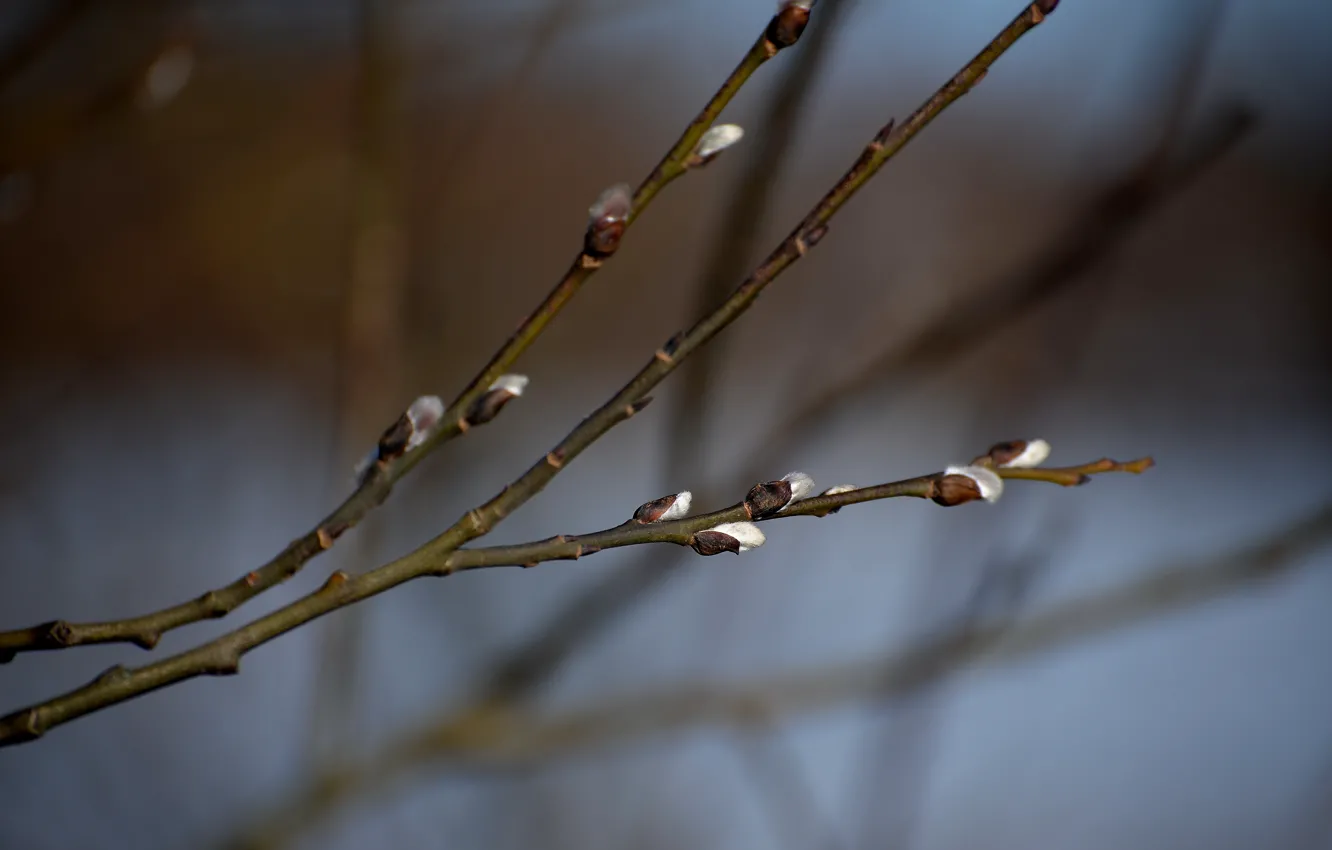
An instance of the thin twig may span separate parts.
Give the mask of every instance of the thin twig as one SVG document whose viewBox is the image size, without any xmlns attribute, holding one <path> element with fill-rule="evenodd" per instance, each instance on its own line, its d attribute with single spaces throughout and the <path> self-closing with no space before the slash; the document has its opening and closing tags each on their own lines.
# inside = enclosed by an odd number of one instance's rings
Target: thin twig
<svg viewBox="0 0 1332 850">
<path fill-rule="evenodd" d="M 441 444 L 464 433 L 469 426 L 468 415 L 474 405 L 536 339 L 604 260 L 581 250 L 561 280 L 443 414 L 441 425 L 419 446 L 392 459 L 374 464 L 353 493 L 308 533 L 295 540 L 271 560 L 224 587 L 212 590 L 193 600 L 140 616 L 107 622 L 80 623 L 58 620 L 27 628 L 0 633 L 0 663 L 9 662 L 18 653 L 106 643 L 131 643 L 147 650 L 155 646 L 164 632 L 204 620 L 222 617 L 254 597 L 294 576 L 307 562 L 332 546 L 342 534 L 354 527 L 387 498 L 394 484 Z M 774 26 L 771 22 L 730 75 L 633 195 L 631 213 L 623 225 L 630 226 L 659 192 L 691 167 L 689 161 L 699 140 L 756 69 L 786 46 L 769 38 Z"/>
<path fill-rule="evenodd" d="M 335 571 L 319 590 L 196 648 L 133 670 L 118 665 L 82 688 L 0 718 L 0 746 L 34 739 L 56 725 L 175 683 L 203 675 L 237 674 L 241 657 L 252 649 L 332 611 L 363 600 L 419 577 L 456 571 L 443 569 L 460 546 L 483 535 L 542 490 L 560 470 L 600 437 L 647 405 L 648 393 L 690 355 L 735 321 L 773 280 L 822 240 L 830 221 L 846 202 L 925 126 L 982 79 L 997 58 L 1047 17 L 1057 0 L 1039 0 L 1023 9 L 989 44 L 898 127 L 891 122 L 878 133 L 850 169 L 779 246 L 720 307 L 687 332 L 672 339 L 609 401 L 585 419 L 556 447 L 490 501 L 468 512 L 448 530 L 404 557 L 357 576 Z M 894 495 L 930 495 L 940 482 L 935 476 L 887 485 L 882 494 L 868 495 L 869 488 L 845 494 L 849 503 Z M 841 506 L 834 496 L 821 496 L 806 501 L 828 510 Z M 639 532 L 633 529 L 618 533 L 628 536 Z M 459 558 L 480 556 L 460 553 Z"/>
</svg>

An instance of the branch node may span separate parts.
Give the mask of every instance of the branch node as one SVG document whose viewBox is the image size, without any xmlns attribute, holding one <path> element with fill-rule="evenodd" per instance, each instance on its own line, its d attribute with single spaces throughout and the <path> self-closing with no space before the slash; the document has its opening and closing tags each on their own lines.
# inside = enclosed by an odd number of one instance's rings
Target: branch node
<svg viewBox="0 0 1332 850">
<path fill-rule="evenodd" d="M 321 591 L 334 591 L 346 584 L 350 577 L 346 571 L 340 570 L 336 570 L 328 576 L 321 588 Z"/>
<path fill-rule="evenodd" d="M 129 675 L 129 671 L 123 665 L 117 664 L 108 668 L 96 677 L 94 681 L 97 684 L 109 684 L 125 678 Z"/>
<path fill-rule="evenodd" d="M 45 632 L 49 640 L 56 645 L 63 647 L 73 646 L 75 642 L 74 629 L 68 621 L 62 619 L 51 622 L 45 628 Z"/>
<path fill-rule="evenodd" d="M 465 434 L 469 429 L 471 427 L 465 416 L 458 418 L 455 424 L 460 434 Z"/>
<path fill-rule="evenodd" d="M 227 613 L 227 608 L 225 604 L 219 596 L 216 591 L 210 590 L 199 597 L 197 601 L 201 608 L 203 608 L 207 616 L 211 618 L 219 618 L 223 616 Z"/>
<path fill-rule="evenodd" d="M 487 533 L 489 529 L 484 519 L 484 516 L 480 509 L 473 509 L 468 512 L 466 518 L 471 524 L 475 533 L 479 536 Z"/>
<path fill-rule="evenodd" d="M 670 365 L 674 363 L 674 359 L 672 355 L 664 349 L 658 349 L 654 354 L 655 359 L 667 365 Z"/>
<path fill-rule="evenodd" d="M 563 464 L 563 454 L 557 450 L 548 453 L 545 457 L 546 463 L 552 468 L 557 470 L 562 468 Z"/>
<path fill-rule="evenodd" d="M 321 526 L 316 531 L 317 542 L 321 550 L 328 550 L 334 545 L 334 538 L 327 529 Z"/>
</svg>

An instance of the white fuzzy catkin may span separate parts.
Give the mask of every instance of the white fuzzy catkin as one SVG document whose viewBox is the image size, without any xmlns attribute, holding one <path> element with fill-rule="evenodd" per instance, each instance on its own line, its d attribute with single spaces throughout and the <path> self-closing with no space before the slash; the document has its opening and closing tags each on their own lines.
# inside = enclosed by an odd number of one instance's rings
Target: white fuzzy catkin
<svg viewBox="0 0 1332 850">
<path fill-rule="evenodd" d="M 739 552 L 743 552 L 760 547 L 765 543 L 766 539 L 762 531 L 753 522 L 724 523 L 708 530 L 728 535 L 736 540 L 739 545 Z"/>
<path fill-rule="evenodd" d="M 1027 442 L 1025 449 L 1016 457 L 1000 466 L 1008 468 L 1030 468 L 1038 466 L 1049 457 L 1051 450 L 1050 444 L 1042 439 L 1034 439 Z"/>
<path fill-rule="evenodd" d="M 791 488 L 791 496 L 787 506 L 812 494 L 815 486 L 813 478 L 805 472 L 790 472 L 781 479 L 789 484 Z"/>
<path fill-rule="evenodd" d="M 694 151 L 695 155 L 705 160 L 717 155 L 724 150 L 740 141 L 744 135 L 744 131 L 741 126 L 734 124 L 720 124 L 712 127 L 702 135 Z"/>
<path fill-rule="evenodd" d="M 418 397 L 408 409 L 406 413 L 413 430 L 408 439 L 405 449 L 410 450 L 422 444 L 429 436 L 443 415 L 444 405 L 440 397 L 431 395 Z"/>
<path fill-rule="evenodd" d="M 488 387 L 488 391 L 502 390 L 507 392 L 516 397 L 522 395 L 526 387 L 529 383 L 529 379 L 526 375 L 518 374 L 503 374 Z"/>
<path fill-rule="evenodd" d="M 692 503 L 692 492 L 687 490 L 676 494 L 675 500 L 670 507 L 666 509 L 656 521 L 658 522 L 683 518 L 687 515 Z"/>
</svg>

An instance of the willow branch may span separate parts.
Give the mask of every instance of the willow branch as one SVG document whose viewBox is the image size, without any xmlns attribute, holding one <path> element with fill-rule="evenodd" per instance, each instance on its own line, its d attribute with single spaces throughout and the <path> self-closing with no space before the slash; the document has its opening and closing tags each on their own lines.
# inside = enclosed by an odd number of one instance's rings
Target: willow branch
<svg viewBox="0 0 1332 850">
<path fill-rule="evenodd" d="M 439 552 L 429 545 L 359 577 L 336 571 L 319 590 L 269 615 L 195 649 L 134 670 L 116 666 L 78 690 L 0 718 L 0 747 L 34 739 L 50 728 L 93 711 L 189 678 L 238 673 L 242 654 L 320 615 L 370 597 L 413 578 L 429 575 L 442 577 L 469 570 L 506 566 L 528 567 L 551 560 L 575 560 L 602 550 L 651 543 L 687 544 L 703 555 L 735 550 L 707 546 L 734 525 L 800 516 L 824 517 L 848 506 L 878 500 L 907 497 L 930 499 L 948 507 L 981 498 L 981 489 L 969 490 L 966 476 L 950 470 L 862 488 L 835 488 L 823 494 L 793 501 L 789 486 L 780 505 L 766 503 L 767 490 L 786 481 L 758 484 L 742 502 L 712 513 L 658 522 L 636 518 L 609 529 L 577 536 L 559 536 L 536 542 Z M 1043 481 L 1068 487 L 1085 483 L 1090 475 L 1111 472 L 1141 473 L 1152 465 L 1150 457 L 1122 463 L 1106 459 L 1073 467 L 1024 469 L 995 466 L 987 455 L 972 462 L 1004 479 Z M 977 466 L 967 466 L 968 474 L 979 475 Z M 459 534 L 461 523 L 443 537 Z"/>
<path fill-rule="evenodd" d="M 1135 625 L 1289 574 L 1332 542 L 1332 504 L 1328 504 L 1271 533 L 1213 557 L 1170 563 L 1131 572 L 1143 576 L 1030 617 L 1007 616 L 993 623 L 973 623 L 884 656 L 795 671 L 764 679 L 718 687 L 705 685 L 649 691 L 551 715 L 506 704 L 477 705 L 465 716 L 452 713 L 402 734 L 361 761 L 332 768 L 310 779 L 229 847 L 269 847 L 369 793 L 399 787 L 406 776 L 420 780 L 422 768 L 441 770 L 498 769 L 518 767 L 569 755 L 708 726 L 768 730 L 797 716 L 867 700 L 904 696 L 967 667 L 1008 663 Z"/>
<path fill-rule="evenodd" d="M 0 746 L 31 740 L 49 729 L 86 714 L 175 683 L 203 675 L 237 674 L 242 655 L 320 616 L 371 597 L 418 577 L 440 575 L 450 556 L 464 544 L 483 535 L 544 488 L 565 465 L 614 427 L 640 410 L 650 401 L 647 394 L 685 359 L 745 313 L 765 287 L 822 240 L 834 215 L 882 166 L 946 108 L 978 83 L 997 59 L 1052 11 L 1058 0 L 1041 0 L 1026 7 L 982 50 L 901 125 L 887 124 L 872 140 L 854 164 L 796 228 L 717 310 L 658 350 L 645 367 L 608 402 L 590 415 L 550 452 L 490 501 L 472 510 L 442 534 L 406 556 L 354 577 L 340 571 L 333 573 L 319 590 L 192 650 L 131 670 L 118 665 L 84 687 L 0 719 Z M 787 5 L 771 23 L 763 38 L 771 38 L 785 14 L 798 6 Z M 915 479 L 918 490 L 929 486 Z M 409 460 L 419 451 L 404 454 Z"/>
<path fill-rule="evenodd" d="M 61 649 L 102 643 L 131 643 L 147 650 L 154 647 L 165 632 L 208 619 L 220 618 L 261 593 L 289 579 L 386 500 L 394 484 L 441 444 L 462 434 L 478 422 L 473 412 L 493 385 L 519 358 L 581 287 L 601 266 L 608 253 L 590 251 L 586 243 L 560 281 L 444 412 L 439 427 L 411 451 L 379 458 L 367 471 L 352 494 L 309 532 L 292 542 L 271 560 L 223 587 L 212 590 L 192 600 L 145 615 L 107 622 L 75 623 L 61 619 L 22 629 L 0 632 L 0 663 L 11 661 L 17 653 Z M 793 29 L 784 10 L 776 15 L 733 71 L 632 196 L 630 211 L 620 227 L 628 228 L 665 186 L 699 163 L 693 155 L 700 139 L 758 67 L 799 38 L 799 28 Z"/>
</svg>

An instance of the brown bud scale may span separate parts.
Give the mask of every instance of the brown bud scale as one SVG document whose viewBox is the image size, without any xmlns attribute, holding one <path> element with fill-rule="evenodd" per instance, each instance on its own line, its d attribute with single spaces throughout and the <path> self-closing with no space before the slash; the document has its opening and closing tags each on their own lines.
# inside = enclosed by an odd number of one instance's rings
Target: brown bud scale
<svg viewBox="0 0 1332 850">
<path fill-rule="evenodd" d="M 790 47 L 798 41 L 807 25 L 809 20 L 810 10 L 794 3 L 787 3 L 771 20 L 765 34 L 768 41 L 779 49 Z"/>
<path fill-rule="evenodd" d="M 943 475 L 936 483 L 931 499 L 937 504 L 947 507 L 955 506 L 983 498 L 979 485 L 972 479 L 965 475 Z"/>
<path fill-rule="evenodd" d="M 771 516 L 777 513 L 791 501 L 791 485 L 785 480 L 776 480 L 755 485 L 748 493 L 745 500 L 745 506 L 751 517 L 756 519 Z"/>
<path fill-rule="evenodd" d="M 692 537 L 689 544 L 697 554 L 704 556 L 710 556 L 726 552 L 739 553 L 740 545 L 736 538 L 724 533 L 715 531 L 704 531 L 696 534 Z"/>
<path fill-rule="evenodd" d="M 633 519 L 642 523 L 650 523 L 658 521 L 665 512 L 676 502 L 678 495 L 673 494 L 644 503 L 635 510 Z"/>
<path fill-rule="evenodd" d="M 488 391 L 477 399 L 471 406 L 466 417 L 467 424 L 476 425 L 484 424 L 492 420 L 508 402 L 517 397 L 513 392 L 502 388 L 497 388 Z"/>
</svg>

